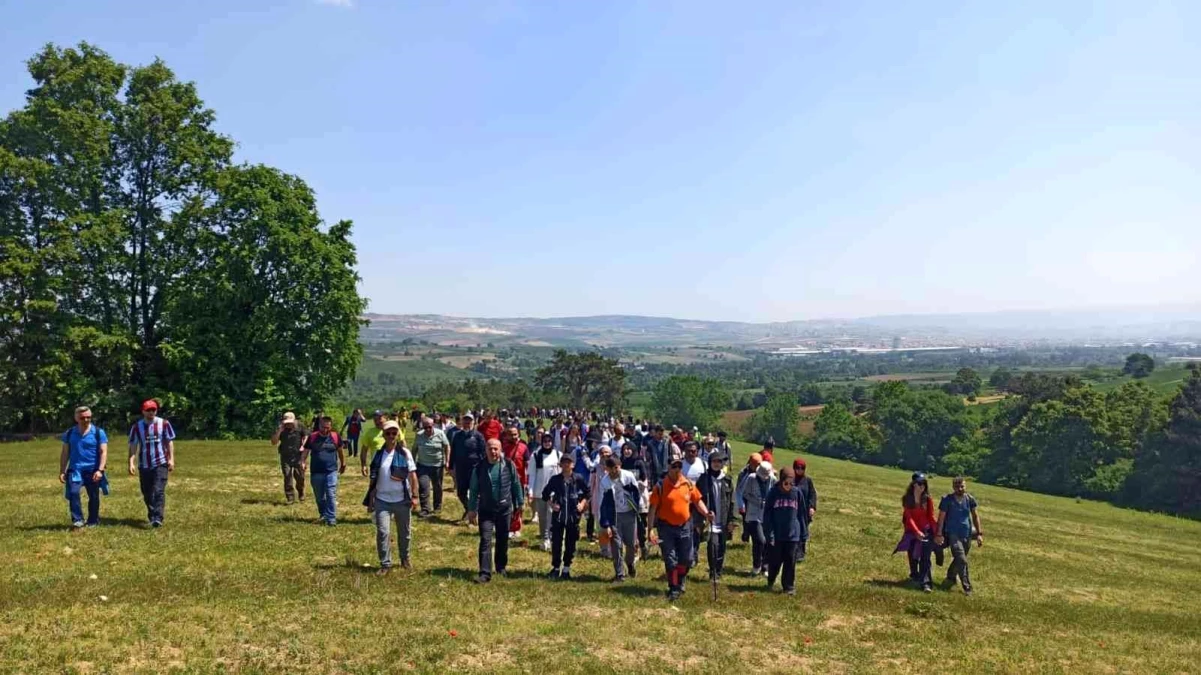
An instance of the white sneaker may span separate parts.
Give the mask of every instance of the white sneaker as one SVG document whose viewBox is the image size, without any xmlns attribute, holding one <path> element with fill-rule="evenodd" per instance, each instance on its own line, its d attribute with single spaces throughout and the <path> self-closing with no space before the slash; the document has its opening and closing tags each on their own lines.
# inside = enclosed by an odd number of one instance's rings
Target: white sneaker
<svg viewBox="0 0 1201 675">
<path fill-rule="evenodd" d="M 544 539 L 541 543 L 541 549 L 545 552 L 550 552 L 552 548 L 551 542 Z"/>
</svg>

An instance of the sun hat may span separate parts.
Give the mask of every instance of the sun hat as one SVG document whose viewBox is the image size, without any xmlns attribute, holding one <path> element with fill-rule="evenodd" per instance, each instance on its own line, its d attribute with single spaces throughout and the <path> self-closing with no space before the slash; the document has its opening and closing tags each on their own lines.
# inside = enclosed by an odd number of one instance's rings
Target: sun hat
<svg viewBox="0 0 1201 675">
<path fill-rule="evenodd" d="M 765 461 L 759 465 L 756 471 L 756 475 L 761 479 L 765 480 L 771 478 L 774 472 L 774 469 L 770 462 Z"/>
</svg>

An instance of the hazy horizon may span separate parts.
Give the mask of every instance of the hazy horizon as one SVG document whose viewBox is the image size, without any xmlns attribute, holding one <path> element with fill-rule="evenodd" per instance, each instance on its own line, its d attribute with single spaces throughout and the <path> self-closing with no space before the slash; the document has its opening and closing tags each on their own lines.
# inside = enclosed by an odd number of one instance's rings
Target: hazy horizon
<svg viewBox="0 0 1201 675">
<path fill-rule="evenodd" d="M 216 128 L 237 141 L 236 158 L 296 173 L 314 188 L 325 221 L 353 219 L 363 293 L 379 313 L 460 313 L 465 316 L 619 314 L 766 322 L 883 316 L 1045 311 L 1066 308 L 1201 303 L 1201 179 L 1201 40 L 1201 2 L 1076 1 L 912 5 L 874 2 L 802 3 L 768 0 L 751 11 L 715 0 L 546 4 L 523 0 L 408 4 L 370 0 L 216 0 L 207 3 L 65 0 L 0 6 L 0 23 L 13 27 L 0 45 L 0 112 L 19 108 L 31 83 L 23 64 L 46 43 L 92 42 L 127 64 L 146 64 L 159 56 L 216 111 Z"/>
</svg>

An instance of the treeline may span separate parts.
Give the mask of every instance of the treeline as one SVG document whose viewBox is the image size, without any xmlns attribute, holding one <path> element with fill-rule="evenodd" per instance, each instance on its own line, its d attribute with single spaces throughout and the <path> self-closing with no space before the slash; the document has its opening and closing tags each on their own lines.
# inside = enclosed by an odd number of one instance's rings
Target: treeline
<svg viewBox="0 0 1201 675">
<path fill-rule="evenodd" d="M 131 68 L 94 47 L 84 44 L 66 50 L 48 45 L 27 63 L 33 83 L 23 106 L 0 120 L 0 416 L 0 431 L 41 432 L 65 428 L 76 405 L 90 405 L 101 423 L 130 419 L 144 398 L 158 398 L 178 430 L 197 436 L 257 435 L 286 408 L 315 409 L 353 375 L 362 355 L 356 339 L 365 302 L 357 293 L 356 257 L 347 220 L 324 227 L 312 191 L 301 179 L 266 166 L 233 163 L 234 141 L 214 130 L 215 113 L 205 106 L 192 83 L 179 81 L 162 61 Z"/>
<path fill-rule="evenodd" d="M 1121 504 L 1197 517 L 1201 516 L 1201 368 L 1192 365 L 1185 382 L 1175 396 L 1163 397 L 1141 382 L 1130 382 L 1104 395 L 1074 376 L 1060 377 L 1027 373 L 1006 384 L 1014 394 L 998 404 L 982 421 L 959 397 L 937 390 L 916 391 L 900 381 L 883 383 L 872 388 L 869 400 L 858 409 L 839 403 L 828 405 L 815 422 L 815 433 L 805 446 L 808 452 L 856 461 L 947 474 L 968 474 L 990 483 L 1059 495 L 1102 499 Z"/>
</svg>

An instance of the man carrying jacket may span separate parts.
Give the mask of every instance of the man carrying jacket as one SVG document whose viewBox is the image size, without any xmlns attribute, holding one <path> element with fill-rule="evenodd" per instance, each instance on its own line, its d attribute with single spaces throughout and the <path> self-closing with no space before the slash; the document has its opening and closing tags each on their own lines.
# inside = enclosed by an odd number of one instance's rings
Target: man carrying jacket
<svg viewBox="0 0 1201 675">
<path fill-rule="evenodd" d="M 503 457 L 502 445 L 500 439 L 491 439 L 486 442 L 486 458 L 470 474 L 468 496 L 468 521 L 472 524 L 478 524 L 480 540 L 479 547 L 479 575 L 475 582 L 481 584 L 490 582 L 494 572 L 503 577 L 507 569 L 509 541 L 508 532 L 513 513 L 521 509 L 525 500 L 519 473 L 513 463 Z"/>
</svg>

